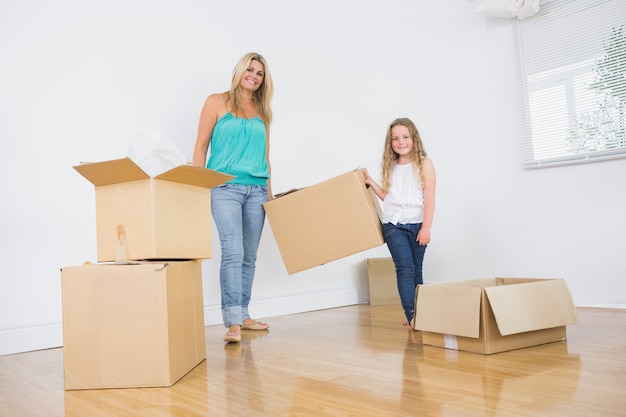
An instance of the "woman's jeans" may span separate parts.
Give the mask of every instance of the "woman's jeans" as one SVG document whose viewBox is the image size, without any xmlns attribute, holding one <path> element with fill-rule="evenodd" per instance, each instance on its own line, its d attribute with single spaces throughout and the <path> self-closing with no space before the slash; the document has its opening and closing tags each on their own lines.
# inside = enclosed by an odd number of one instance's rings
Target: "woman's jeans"
<svg viewBox="0 0 626 417">
<path fill-rule="evenodd" d="M 425 251 L 427 246 L 420 246 L 416 240 L 417 236 L 422 224 L 399 224 L 385 223 L 383 226 L 383 234 L 392 257 L 396 270 L 397 284 L 402 306 L 408 323 L 412 320 L 414 313 L 416 289 L 417 286 L 423 284 L 422 268 Z"/>
<path fill-rule="evenodd" d="M 242 324 L 245 319 L 250 318 L 248 310 L 255 271 L 256 257 L 265 218 L 263 204 L 267 199 L 267 186 L 247 186 L 238 184 L 226 183 L 211 190 L 211 207 L 213 218 L 218 230 L 221 247 L 220 281 L 221 295 L 221 306 L 224 325 L 228 327 L 234 324 Z"/>
</svg>

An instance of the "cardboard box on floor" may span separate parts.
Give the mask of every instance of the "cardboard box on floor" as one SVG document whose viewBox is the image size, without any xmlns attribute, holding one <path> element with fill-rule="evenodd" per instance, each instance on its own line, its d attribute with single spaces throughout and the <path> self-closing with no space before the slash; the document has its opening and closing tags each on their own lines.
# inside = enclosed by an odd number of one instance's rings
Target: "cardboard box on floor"
<svg viewBox="0 0 626 417">
<path fill-rule="evenodd" d="M 374 194 L 365 187 L 363 169 L 357 169 L 309 187 L 284 194 L 264 204 L 267 217 L 288 274 L 292 274 L 378 246 L 384 243 L 381 226 L 378 216 L 378 202 Z"/>
<path fill-rule="evenodd" d="M 391 257 L 383 258 L 367 258 L 367 264 L 369 287 L 369 301 L 370 305 L 401 305 L 400 297 L 398 292 L 395 266 Z"/>
<path fill-rule="evenodd" d="M 207 259 L 212 257 L 211 234 L 210 189 L 233 178 L 232 176 L 200 167 L 180 166 L 152 178 L 128 158 L 78 165 L 73 168 L 95 185 L 96 203 L 97 257 L 99 262 L 123 260 L 178 259 Z"/>
<path fill-rule="evenodd" d="M 575 307 L 570 292 L 564 280 L 559 279 L 505 278 L 487 278 L 474 280 L 423 285 L 418 287 L 416 292 L 415 329 L 421 330 L 424 344 L 484 354 L 489 354 L 562 340 L 566 339 L 566 325 L 577 323 Z"/>
<path fill-rule="evenodd" d="M 150 262 L 135 264 L 91 264 L 61 268 L 62 281 L 64 382 L 66 390 L 87 389 L 171 386 L 206 358 L 201 260 L 190 261 Z"/>
</svg>

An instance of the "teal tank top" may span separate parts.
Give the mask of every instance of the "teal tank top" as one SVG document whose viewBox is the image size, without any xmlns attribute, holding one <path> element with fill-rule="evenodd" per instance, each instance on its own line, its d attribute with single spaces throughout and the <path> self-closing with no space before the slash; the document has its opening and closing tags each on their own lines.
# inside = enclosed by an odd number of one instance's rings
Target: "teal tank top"
<svg viewBox="0 0 626 417">
<path fill-rule="evenodd" d="M 266 185 L 269 177 L 269 169 L 266 157 L 266 127 L 264 122 L 257 116 L 249 119 L 237 117 L 228 112 L 219 119 L 215 125 L 210 143 L 210 156 L 207 164 L 207 168 L 235 176 L 236 177 L 228 182 L 245 185 Z"/>
</svg>

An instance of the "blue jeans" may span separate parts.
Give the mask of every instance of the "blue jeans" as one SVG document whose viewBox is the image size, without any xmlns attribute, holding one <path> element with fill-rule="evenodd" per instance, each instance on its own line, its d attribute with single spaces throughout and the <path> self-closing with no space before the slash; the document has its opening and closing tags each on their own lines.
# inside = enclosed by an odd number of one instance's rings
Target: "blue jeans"
<svg viewBox="0 0 626 417">
<path fill-rule="evenodd" d="M 227 183 L 212 189 L 211 194 L 212 215 L 218 230 L 221 247 L 220 282 L 221 294 L 221 306 L 224 325 L 228 327 L 234 324 L 242 324 L 245 319 L 250 318 L 248 310 L 255 271 L 257 253 L 265 218 L 263 204 L 267 199 L 267 186 L 248 186 L 237 184 Z"/>
<path fill-rule="evenodd" d="M 416 288 L 419 285 L 423 284 L 423 279 L 422 270 L 424 257 L 427 246 L 420 246 L 416 240 L 417 236 L 421 227 L 421 223 L 417 224 L 399 224 L 385 223 L 383 226 L 383 234 L 392 257 L 396 271 L 397 284 L 402 306 L 407 320 L 410 322 L 414 315 Z"/>
</svg>

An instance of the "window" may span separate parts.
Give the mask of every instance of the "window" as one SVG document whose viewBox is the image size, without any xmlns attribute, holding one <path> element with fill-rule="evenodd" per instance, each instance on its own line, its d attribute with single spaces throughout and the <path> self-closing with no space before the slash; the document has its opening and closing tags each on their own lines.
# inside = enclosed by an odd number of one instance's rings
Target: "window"
<svg viewBox="0 0 626 417">
<path fill-rule="evenodd" d="M 522 164 L 525 169 L 626 157 L 626 0 L 553 0 L 542 2 L 540 11 L 534 16 L 516 23 L 516 28 L 520 93 L 522 149 Z"/>
</svg>

